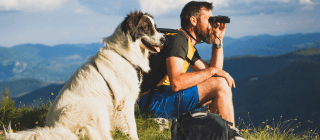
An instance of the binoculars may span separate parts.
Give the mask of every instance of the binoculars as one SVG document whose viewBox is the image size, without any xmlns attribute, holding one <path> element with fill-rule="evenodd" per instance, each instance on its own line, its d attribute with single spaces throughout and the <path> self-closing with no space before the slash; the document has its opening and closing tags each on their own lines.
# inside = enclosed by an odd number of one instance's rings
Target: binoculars
<svg viewBox="0 0 320 140">
<path fill-rule="evenodd" d="M 218 15 L 219 16 L 209 17 L 209 23 L 213 24 L 213 23 L 217 22 L 224 23 L 230 23 L 230 18 L 228 16 L 224 16 Z M 160 31 L 162 33 L 179 33 L 182 32 L 174 29 L 162 28 L 161 28 L 157 28 L 157 31 Z"/>
<path fill-rule="evenodd" d="M 210 17 L 209 20 L 210 23 L 220 22 L 221 23 L 230 23 L 230 18 L 228 16 L 224 16 L 218 15 L 219 16 Z"/>
</svg>

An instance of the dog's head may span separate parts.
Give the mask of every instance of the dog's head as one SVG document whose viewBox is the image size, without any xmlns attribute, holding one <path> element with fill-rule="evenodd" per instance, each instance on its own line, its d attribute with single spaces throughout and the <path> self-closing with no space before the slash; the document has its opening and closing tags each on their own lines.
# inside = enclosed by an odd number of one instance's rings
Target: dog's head
<svg viewBox="0 0 320 140">
<path fill-rule="evenodd" d="M 133 42 L 134 42 L 138 41 L 141 48 L 142 49 L 146 49 L 150 51 L 152 53 L 160 52 L 160 46 L 163 46 L 165 39 L 159 32 L 157 32 L 155 23 L 152 16 L 146 13 L 142 13 L 140 10 L 139 12 L 135 11 L 136 12 L 130 12 L 123 22 L 121 24 L 121 29 L 125 34 L 130 36 Z"/>
</svg>

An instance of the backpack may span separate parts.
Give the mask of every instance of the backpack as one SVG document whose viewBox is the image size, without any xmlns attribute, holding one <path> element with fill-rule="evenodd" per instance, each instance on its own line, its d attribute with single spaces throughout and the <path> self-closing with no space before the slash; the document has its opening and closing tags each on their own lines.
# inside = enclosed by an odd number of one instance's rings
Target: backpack
<svg viewBox="0 0 320 140">
<path fill-rule="evenodd" d="M 234 139 L 236 135 L 235 131 L 231 129 L 229 125 L 232 125 L 232 123 L 225 120 L 219 115 L 217 114 L 207 112 L 195 111 L 191 111 L 184 113 L 176 119 L 172 120 L 171 132 L 171 136 L 172 140 L 229 140 Z"/>
</svg>

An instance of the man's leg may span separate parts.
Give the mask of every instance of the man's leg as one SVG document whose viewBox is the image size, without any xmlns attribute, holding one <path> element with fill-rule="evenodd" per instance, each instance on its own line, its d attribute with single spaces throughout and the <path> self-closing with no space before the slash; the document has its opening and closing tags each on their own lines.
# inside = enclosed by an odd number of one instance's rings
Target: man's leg
<svg viewBox="0 0 320 140">
<path fill-rule="evenodd" d="M 229 87 L 225 78 L 219 77 L 212 77 L 198 85 L 198 89 L 199 95 L 200 104 L 204 105 L 208 104 L 211 112 L 219 114 L 226 120 L 233 123 L 233 127 L 235 126 L 234 115 L 234 109 L 233 104 L 231 87 Z"/>
</svg>

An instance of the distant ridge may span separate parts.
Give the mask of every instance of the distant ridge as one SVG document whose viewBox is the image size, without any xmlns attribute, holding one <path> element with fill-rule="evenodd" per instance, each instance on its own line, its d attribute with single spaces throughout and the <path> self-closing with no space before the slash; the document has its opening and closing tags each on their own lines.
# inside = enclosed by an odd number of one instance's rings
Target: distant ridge
<svg viewBox="0 0 320 140">
<path fill-rule="evenodd" d="M 313 129 L 320 125 L 320 107 L 317 100 L 320 99 L 320 48 L 307 48 L 282 55 L 278 55 L 265 57 L 250 56 L 235 57 L 226 59 L 224 65 L 226 70 L 235 80 L 236 87 L 233 91 L 233 98 L 236 118 L 240 118 L 249 121 L 248 112 L 250 112 L 250 117 L 254 122 L 255 126 L 259 126 L 260 124 L 268 119 L 270 125 L 273 117 L 277 121 L 282 116 L 282 121 L 293 119 L 298 116 L 298 122 L 306 122 L 309 120 L 314 123 L 299 127 L 301 128 L 310 126 L 309 127 Z M 50 84 L 49 86 L 43 87 L 18 98 L 13 98 L 16 102 L 16 106 L 22 105 L 29 106 L 39 105 L 49 100 L 54 100 L 60 90 L 65 84 Z"/>
</svg>

